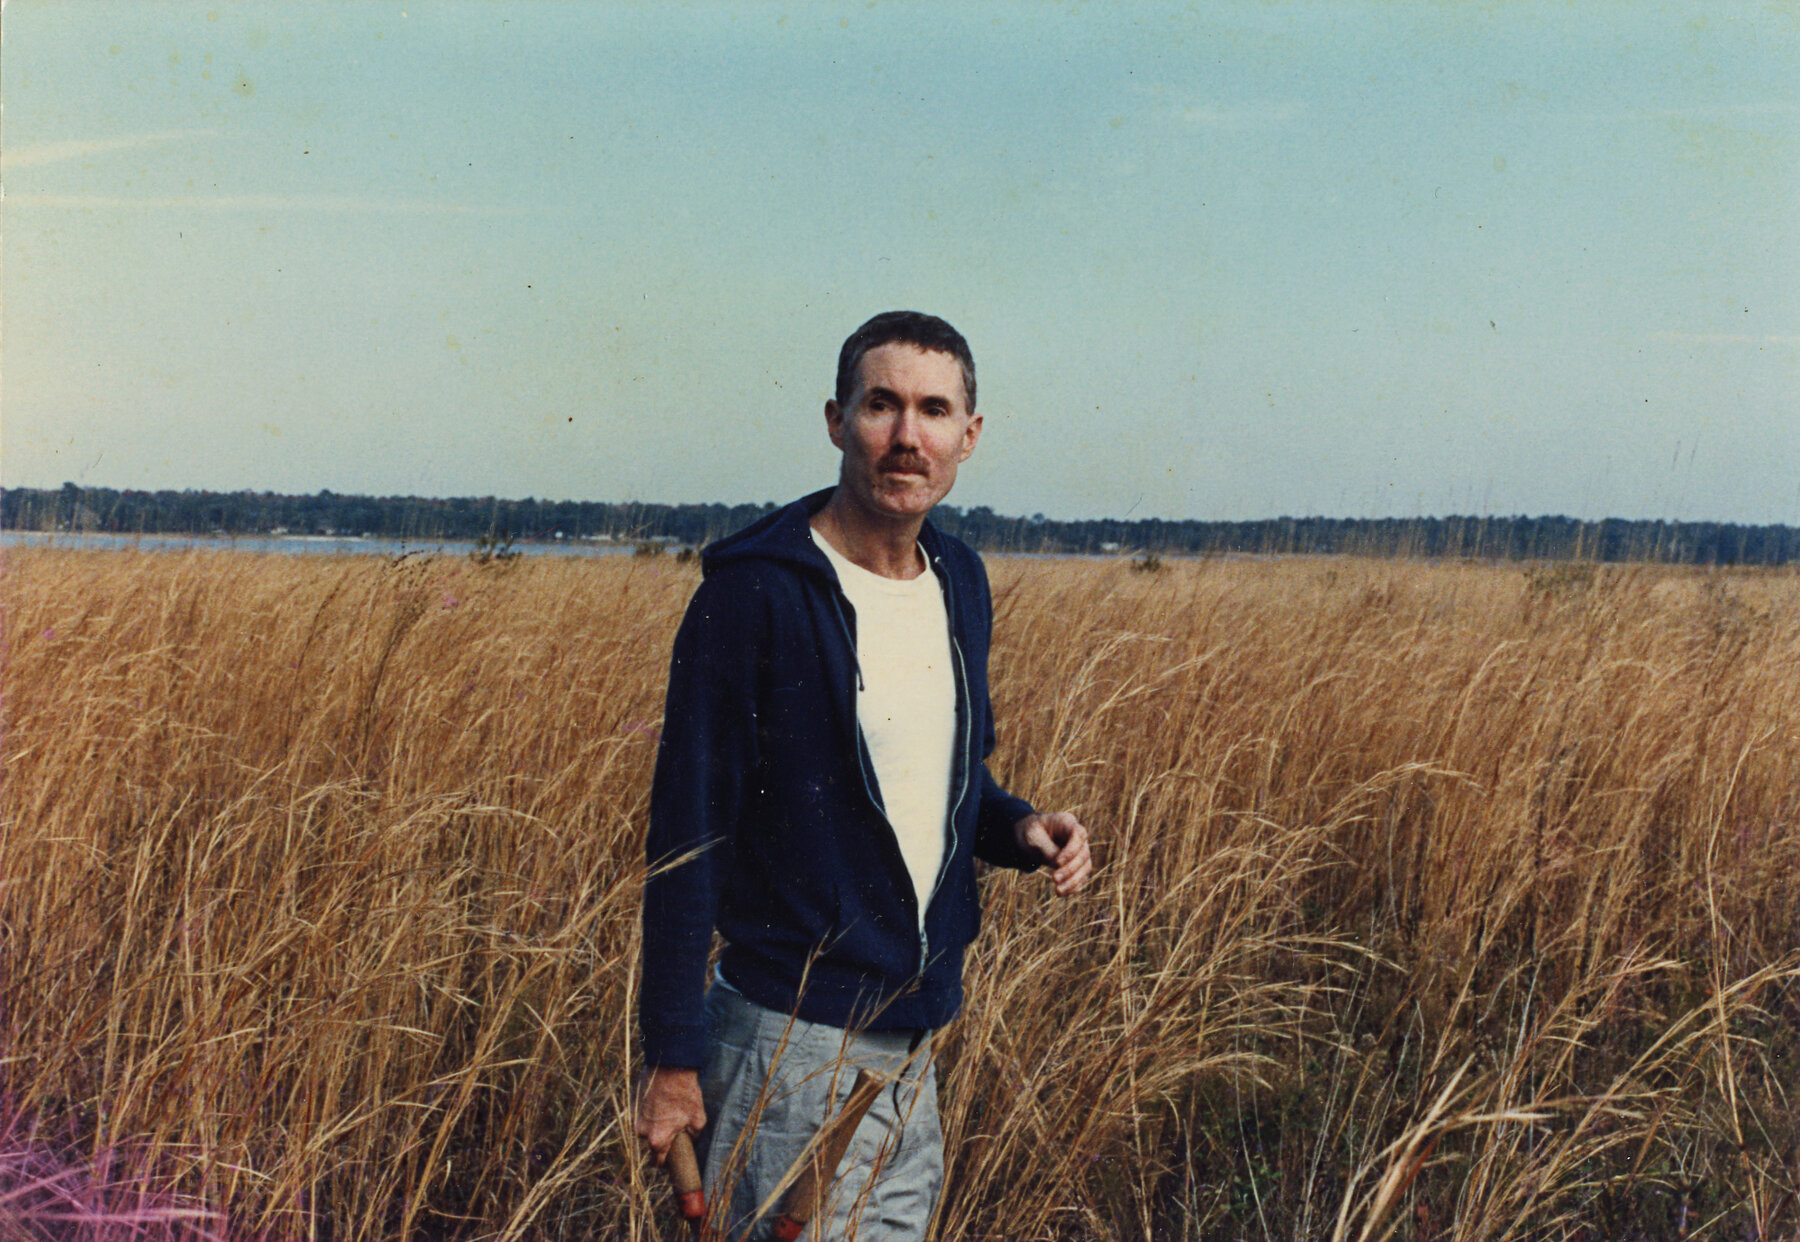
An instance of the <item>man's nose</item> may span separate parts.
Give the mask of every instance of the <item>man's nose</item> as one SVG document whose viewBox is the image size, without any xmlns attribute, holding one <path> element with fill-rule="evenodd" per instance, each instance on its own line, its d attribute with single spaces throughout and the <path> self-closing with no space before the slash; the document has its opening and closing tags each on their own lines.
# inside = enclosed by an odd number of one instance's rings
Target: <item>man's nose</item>
<svg viewBox="0 0 1800 1242">
<path fill-rule="evenodd" d="M 896 443 L 908 447 L 917 447 L 921 441 L 921 414 L 911 407 L 903 407 L 893 425 L 893 436 Z"/>
</svg>

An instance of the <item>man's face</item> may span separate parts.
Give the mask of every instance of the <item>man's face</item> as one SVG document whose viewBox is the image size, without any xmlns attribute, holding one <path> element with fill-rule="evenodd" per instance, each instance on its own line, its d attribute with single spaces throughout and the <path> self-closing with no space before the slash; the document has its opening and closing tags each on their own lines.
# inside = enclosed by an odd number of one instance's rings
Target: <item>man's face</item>
<svg viewBox="0 0 1800 1242">
<path fill-rule="evenodd" d="M 972 454 L 981 431 L 981 417 L 967 409 L 960 364 L 952 354 L 926 351 L 907 343 L 896 342 L 870 349 L 860 360 L 857 386 L 847 407 L 828 400 L 825 410 L 830 439 L 843 453 L 840 481 L 846 500 L 871 516 L 902 519 L 922 517 L 951 490 L 959 464 Z"/>
</svg>

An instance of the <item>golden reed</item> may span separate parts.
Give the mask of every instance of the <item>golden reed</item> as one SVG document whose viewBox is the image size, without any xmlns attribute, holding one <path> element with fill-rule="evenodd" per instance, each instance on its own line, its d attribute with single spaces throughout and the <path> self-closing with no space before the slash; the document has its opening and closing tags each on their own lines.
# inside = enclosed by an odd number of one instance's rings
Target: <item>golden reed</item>
<svg viewBox="0 0 1800 1242">
<path fill-rule="evenodd" d="M 1800 1225 L 1800 576 L 1768 573 L 1296 559 L 1175 561 L 1135 574 L 1123 563 L 994 558 L 999 779 L 1030 798 L 1076 809 L 1096 831 L 1102 871 L 1082 901 L 1050 903 L 1035 879 L 990 875 L 966 1011 L 942 1047 L 949 1181 L 938 1223 L 943 1238 L 1414 1238 L 1791 1237 Z M 498 563 L 31 550 L 5 556 L 4 783 L 0 796 L 0 1086 L 9 1107 L 156 1169 L 173 1191 L 227 1210 L 236 1233 L 276 1239 L 672 1237 L 664 1189 L 636 1157 L 627 1114 L 643 820 L 669 642 L 698 571 L 663 558 Z"/>
</svg>

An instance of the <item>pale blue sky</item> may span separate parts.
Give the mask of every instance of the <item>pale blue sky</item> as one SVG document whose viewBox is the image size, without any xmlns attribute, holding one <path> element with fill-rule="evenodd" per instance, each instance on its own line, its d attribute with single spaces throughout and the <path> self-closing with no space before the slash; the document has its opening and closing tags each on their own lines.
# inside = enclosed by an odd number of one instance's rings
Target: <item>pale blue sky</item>
<svg viewBox="0 0 1800 1242">
<path fill-rule="evenodd" d="M 975 346 L 987 433 L 951 500 L 1055 517 L 1562 513 L 1800 523 L 1800 12 L 1791 5 L 802 3 L 113 4 L 9 0 L 0 30 L 4 333 L 0 338 L 0 479 L 7 483 L 741 502 L 785 499 L 831 480 L 836 465 L 821 419 L 839 341 L 869 313 L 905 305 L 947 316 Z"/>
</svg>

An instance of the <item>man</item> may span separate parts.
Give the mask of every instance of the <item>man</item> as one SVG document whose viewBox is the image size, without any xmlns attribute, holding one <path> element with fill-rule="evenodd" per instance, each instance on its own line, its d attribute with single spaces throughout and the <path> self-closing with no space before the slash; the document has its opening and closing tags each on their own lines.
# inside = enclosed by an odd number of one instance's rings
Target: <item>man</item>
<svg viewBox="0 0 1800 1242">
<path fill-rule="evenodd" d="M 748 1231 L 815 1131 L 842 1102 L 859 1067 L 893 1077 L 856 1133 L 830 1219 L 814 1223 L 812 1237 L 922 1238 L 942 1180 L 942 1155 L 928 1037 L 960 1008 L 962 957 L 979 924 L 974 858 L 1023 870 L 1050 864 L 1058 896 L 1078 892 L 1092 871 L 1086 830 L 1071 813 L 1041 814 L 997 786 L 983 763 L 995 742 L 986 676 L 992 605 L 980 558 L 926 521 L 980 438 L 974 365 L 965 339 L 940 318 L 894 311 L 869 320 L 844 343 L 825 424 L 841 458 L 838 486 L 805 498 L 706 549 L 703 578 L 677 636 L 651 802 L 640 1019 L 645 1063 L 635 1127 L 661 1162 L 678 1130 L 700 1137 L 709 1195 L 732 1237 Z M 727 943 L 709 989 L 706 964 L 715 927 Z"/>
</svg>

